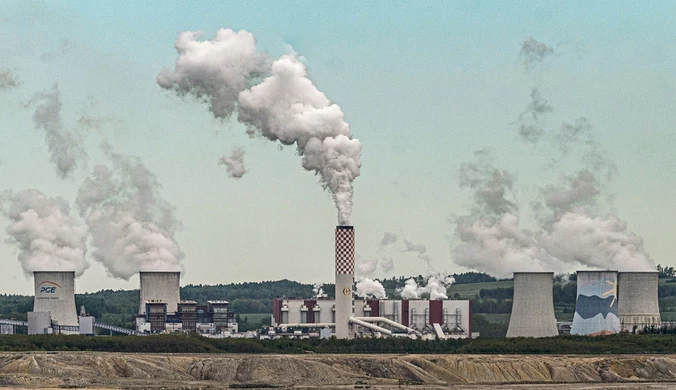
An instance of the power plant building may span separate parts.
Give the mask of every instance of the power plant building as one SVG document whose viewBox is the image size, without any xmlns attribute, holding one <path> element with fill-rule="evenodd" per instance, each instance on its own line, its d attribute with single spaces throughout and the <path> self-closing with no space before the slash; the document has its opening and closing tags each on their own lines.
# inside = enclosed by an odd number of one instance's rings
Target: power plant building
<svg viewBox="0 0 676 390">
<path fill-rule="evenodd" d="M 570 333 L 574 335 L 600 335 L 617 333 L 621 331 L 618 307 L 618 284 L 616 271 L 577 271 L 577 295 L 575 311 Z"/>
<path fill-rule="evenodd" d="M 164 302 L 167 306 L 166 311 L 170 313 L 175 313 L 178 309 L 178 304 L 180 300 L 180 272 L 158 272 L 160 271 L 146 272 L 142 271 L 140 274 L 140 293 L 139 314 L 144 316 L 146 308 L 146 302 Z"/>
<path fill-rule="evenodd" d="M 53 322 L 61 326 L 78 326 L 78 320 L 74 292 L 75 288 L 74 286 L 75 272 L 71 271 L 35 271 L 34 275 L 35 295 L 33 312 L 48 312 Z"/>
<path fill-rule="evenodd" d="M 658 272 L 619 272 L 619 319 L 622 331 L 642 331 L 644 327 L 657 326 L 661 326 L 661 318 L 658 303 L 658 281 L 659 276 Z"/>
<path fill-rule="evenodd" d="M 395 334 L 400 333 L 407 334 L 404 328 L 409 328 L 423 335 L 433 335 L 442 334 L 446 337 L 471 337 L 471 301 L 467 300 L 394 300 L 360 299 L 354 301 L 353 319 L 380 318 L 384 319 L 379 326 Z M 287 326 L 291 328 L 321 328 L 337 326 L 335 311 L 335 301 L 330 299 L 290 299 L 278 298 L 273 300 L 273 327 Z M 357 324 L 347 324 L 352 328 L 351 332 L 363 336 L 371 333 L 371 329 Z M 401 326 L 393 326 L 392 322 Z"/>
<path fill-rule="evenodd" d="M 512 311 L 506 337 L 550 337 L 559 335 L 554 314 L 553 295 L 553 272 L 514 272 L 514 287 Z"/>
</svg>

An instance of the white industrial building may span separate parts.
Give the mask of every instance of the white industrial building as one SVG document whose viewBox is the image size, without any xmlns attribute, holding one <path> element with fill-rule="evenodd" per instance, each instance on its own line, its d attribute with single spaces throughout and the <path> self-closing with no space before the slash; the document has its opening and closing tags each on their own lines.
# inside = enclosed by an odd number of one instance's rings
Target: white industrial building
<svg viewBox="0 0 676 390">
<path fill-rule="evenodd" d="M 348 321 L 349 332 L 356 337 L 368 337 L 375 334 L 391 336 L 404 335 L 428 336 L 439 338 L 460 338 L 471 337 L 471 300 L 395 300 L 359 299 L 354 301 L 352 311 L 353 315 Z M 273 304 L 273 328 L 313 329 L 324 328 L 334 328 L 336 324 L 336 308 L 335 301 L 330 299 L 274 299 Z"/>
</svg>

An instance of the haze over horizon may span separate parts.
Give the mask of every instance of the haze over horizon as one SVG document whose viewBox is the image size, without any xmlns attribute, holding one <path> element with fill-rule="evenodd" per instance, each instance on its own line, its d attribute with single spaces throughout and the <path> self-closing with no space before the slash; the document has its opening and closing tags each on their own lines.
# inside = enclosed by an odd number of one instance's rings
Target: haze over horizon
<svg viewBox="0 0 676 390">
<path fill-rule="evenodd" d="M 562 271 L 611 265 L 641 269 L 658 264 L 676 266 L 672 219 L 676 214 L 673 187 L 676 182 L 676 73 L 676 39 L 671 32 L 676 6 L 670 3 L 577 4 L 441 2 L 384 6 L 350 1 L 338 4 L 247 2 L 173 4 L 151 1 L 138 4 L 11 1 L 0 3 L 0 209 L 1 293 L 32 294 L 32 281 L 23 271 L 54 257 L 77 268 L 76 292 L 138 288 L 137 270 L 149 264 L 183 270 L 182 285 L 287 279 L 309 283 L 333 281 L 333 230 L 338 218 L 355 226 L 358 273 L 367 278 L 478 270 L 502 277 L 522 269 Z M 179 33 L 202 32 L 183 43 L 217 42 L 220 29 L 249 33 L 253 39 L 240 46 L 253 62 L 235 76 L 205 72 L 202 56 L 180 69 Z M 278 103 L 295 91 L 317 111 L 303 111 L 315 127 L 288 120 Z M 299 156 L 295 146 L 327 135 L 345 138 L 321 151 L 314 140 Z M 336 152 L 350 161 L 327 162 Z M 216 109 L 210 97 L 224 98 Z M 23 212 L 40 209 L 39 218 Z M 233 116 L 222 114 L 229 102 Z"/>
</svg>

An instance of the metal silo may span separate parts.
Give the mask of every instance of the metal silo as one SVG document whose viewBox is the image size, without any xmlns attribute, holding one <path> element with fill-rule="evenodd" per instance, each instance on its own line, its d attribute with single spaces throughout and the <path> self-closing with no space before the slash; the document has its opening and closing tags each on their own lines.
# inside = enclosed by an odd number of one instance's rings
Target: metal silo
<svg viewBox="0 0 676 390">
<path fill-rule="evenodd" d="M 553 272 L 514 272 L 514 288 L 512 312 L 506 337 L 549 337 L 558 335 L 553 303 Z"/>
<path fill-rule="evenodd" d="M 35 296 L 33 312 L 50 312 L 52 320 L 60 325 L 74 326 L 78 326 L 78 321 L 74 295 L 74 286 L 75 272 L 71 271 L 34 271 Z"/>
<path fill-rule="evenodd" d="M 618 294 L 617 271 L 577 271 L 577 295 L 575 312 L 570 333 L 574 335 L 600 335 L 616 333 L 620 332 L 620 324 L 618 312 Z"/>
<path fill-rule="evenodd" d="M 623 331 L 633 331 L 635 326 L 640 331 L 645 326 L 661 326 L 661 320 L 658 303 L 658 282 L 659 274 L 655 271 L 649 271 L 645 272 L 619 272 L 619 317 L 621 325 Z"/>
<path fill-rule="evenodd" d="M 148 272 L 140 271 L 140 291 L 139 314 L 145 314 L 145 302 L 150 301 L 158 301 L 167 303 L 167 313 L 176 313 L 178 308 L 178 303 L 180 300 L 180 272 L 162 272 L 158 271 Z"/>
</svg>

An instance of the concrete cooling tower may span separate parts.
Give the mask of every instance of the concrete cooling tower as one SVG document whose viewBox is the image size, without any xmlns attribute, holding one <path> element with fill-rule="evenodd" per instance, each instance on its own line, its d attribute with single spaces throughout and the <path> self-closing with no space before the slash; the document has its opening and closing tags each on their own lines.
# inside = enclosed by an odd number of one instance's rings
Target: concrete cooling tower
<svg viewBox="0 0 676 390">
<path fill-rule="evenodd" d="M 623 331 L 634 331 L 634 325 L 639 332 L 643 327 L 652 325 L 661 326 L 661 320 L 658 303 L 658 272 L 647 271 L 649 272 L 623 272 L 619 273 L 619 318 L 621 325 Z"/>
<path fill-rule="evenodd" d="M 52 320 L 59 325 L 78 326 L 78 321 L 74 295 L 74 286 L 75 272 L 51 271 L 47 272 L 39 271 L 34 273 L 35 294 L 34 307 L 33 312 L 50 312 Z"/>
<path fill-rule="evenodd" d="M 159 301 L 167 303 L 167 313 L 176 313 L 180 299 L 180 272 L 160 272 L 156 271 L 150 272 L 142 272 L 140 274 L 140 297 L 139 314 L 145 314 L 145 301 Z"/>
<path fill-rule="evenodd" d="M 570 333 L 574 335 L 599 335 L 617 333 L 621 330 L 618 312 L 618 287 L 616 271 L 577 271 L 577 296 L 575 312 Z"/>
<path fill-rule="evenodd" d="M 506 337 L 549 337 L 558 335 L 553 303 L 553 272 L 515 272 L 514 277 L 514 290 L 512 312 Z"/>
<path fill-rule="evenodd" d="M 353 226 L 337 226 L 335 233 L 335 336 L 339 339 L 343 339 L 352 338 L 350 332 L 349 320 L 353 312 L 353 293 L 352 289 L 354 284 L 354 230 Z"/>
</svg>

